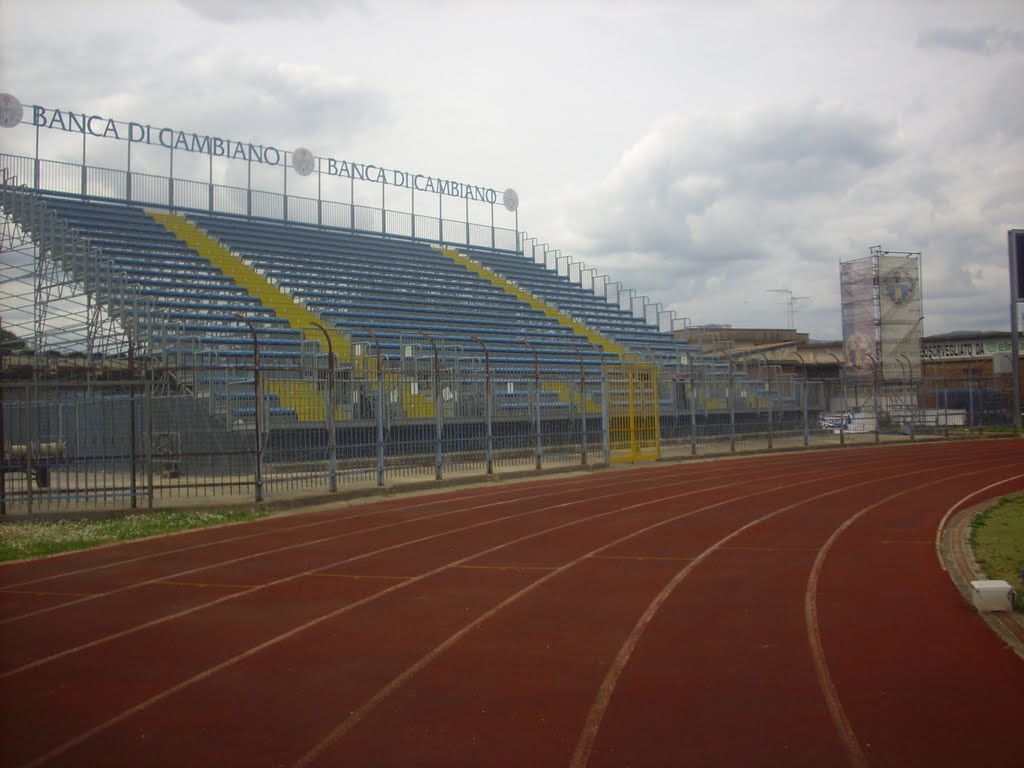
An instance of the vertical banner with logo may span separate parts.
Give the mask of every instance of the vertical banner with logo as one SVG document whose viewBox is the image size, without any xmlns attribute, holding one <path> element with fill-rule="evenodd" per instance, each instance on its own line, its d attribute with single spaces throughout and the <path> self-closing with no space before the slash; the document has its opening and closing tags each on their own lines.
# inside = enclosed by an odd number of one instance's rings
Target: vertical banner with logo
<svg viewBox="0 0 1024 768">
<path fill-rule="evenodd" d="M 879 296 L 880 364 L 884 380 L 920 380 L 921 363 L 922 309 L 919 262 L 919 254 L 880 254 L 878 258 Z"/>
<path fill-rule="evenodd" d="M 1009 231 L 1011 276 L 1013 285 L 1015 302 L 1024 302 L 1024 228 Z"/>
<path fill-rule="evenodd" d="M 1013 376 L 1013 392 L 1012 419 L 1015 432 L 1019 434 L 1022 427 L 1020 344 L 1018 319 L 1019 303 L 1024 301 L 1024 229 L 1015 229 L 1008 232 L 1009 265 L 1011 288 L 1010 315 L 1011 339 L 1011 361 Z"/>
<path fill-rule="evenodd" d="M 847 378 L 851 380 L 865 380 L 873 377 L 873 358 L 877 357 L 876 329 L 875 260 L 872 256 L 840 263 L 840 281 L 843 334 Z"/>
</svg>

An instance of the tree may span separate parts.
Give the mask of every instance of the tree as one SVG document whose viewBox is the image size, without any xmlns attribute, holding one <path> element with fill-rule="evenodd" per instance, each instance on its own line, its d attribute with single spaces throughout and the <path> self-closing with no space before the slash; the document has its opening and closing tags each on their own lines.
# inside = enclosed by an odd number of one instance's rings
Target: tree
<svg viewBox="0 0 1024 768">
<path fill-rule="evenodd" d="M 25 341 L 17 336 L 12 332 L 5 328 L 0 328 L 0 354 L 21 354 L 25 353 L 27 349 L 27 345 Z"/>
</svg>

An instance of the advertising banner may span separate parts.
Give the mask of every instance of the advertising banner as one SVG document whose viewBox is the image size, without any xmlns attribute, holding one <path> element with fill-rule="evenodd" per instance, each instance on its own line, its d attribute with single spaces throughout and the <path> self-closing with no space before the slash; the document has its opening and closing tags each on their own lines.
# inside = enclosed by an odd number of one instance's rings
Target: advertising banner
<svg viewBox="0 0 1024 768">
<path fill-rule="evenodd" d="M 877 337 L 875 284 L 875 260 L 872 256 L 841 263 L 840 281 L 843 336 L 847 376 L 851 380 L 865 380 L 873 377 L 873 358 L 877 360 Z"/>
<path fill-rule="evenodd" d="M 918 254 L 878 255 L 880 368 L 883 380 L 919 380 L 921 363 L 922 310 L 919 259 Z"/>
</svg>

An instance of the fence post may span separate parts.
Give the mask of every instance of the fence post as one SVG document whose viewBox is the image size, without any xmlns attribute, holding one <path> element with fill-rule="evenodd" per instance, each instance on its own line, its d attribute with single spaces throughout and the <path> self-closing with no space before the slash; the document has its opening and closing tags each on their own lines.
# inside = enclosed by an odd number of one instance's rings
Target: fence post
<svg viewBox="0 0 1024 768">
<path fill-rule="evenodd" d="M 520 337 L 520 341 L 529 347 L 533 355 L 534 361 L 534 383 L 533 390 L 535 426 L 535 470 L 540 470 L 542 467 L 542 453 L 543 449 L 542 442 L 541 401 L 540 390 L 540 372 L 539 359 L 537 351 L 533 344 L 528 340 Z"/>
<path fill-rule="evenodd" d="M 377 404 L 375 410 L 376 440 L 376 485 L 381 488 L 385 483 L 385 472 L 386 468 L 385 455 L 385 442 L 384 438 L 386 411 L 386 402 L 385 379 L 383 369 L 381 348 L 378 340 L 373 330 L 367 326 L 363 328 L 370 337 L 375 349 L 376 386 L 376 398 Z"/>
<path fill-rule="evenodd" d="M 730 452 L 735 452 L 736 448 L 735 396 L 735 383 L 733 362 L 730 356 L 729 361 L 728 396 L 730 425 Z"/>
<path fill-rule="evenodd" d="M 485 379 L 484 383 L 485 401 L 486 458 L 486 475 L 493 475 L 493 399 L 492 392 L 493 388 L 489 355 L 489 350 L 484 342 L 477 337 L 470 337 L 479 344 L 484 352 L 485 368 Z"/>
<path fill-rule="evenodd" d="M 152 374 L 144 378 L 144 410 L 143 419 L 147 437 L 145 443 L 145 467 L 147 487 L 147 508 L 151 511 L 154 506 L 153 448 L 153 417 L 152 408 L 153 388 L 154 384 Z"/>
<path fill-rule="evenodd" d="M 910 413 L 910 424 L 909 428 L 910 432 L 910 438 L 913 442 L 915 439 L 916 408 L 914 404 L 917 400 L 917 392 L 913 382 L 912 376 L 911 374 L 910 383 L 910 390 L 912 399 Z"/>
<path fill-rule="evenodd" d="M 441 392 L 441 371 L 439 355 L 436 344 L 432 337 L 420 329 L 419 333 L 429 341 L 432 347 L 434 360 L 433 373 L 435 416 L 435 479 L 440 481 L 443 477 L 443 402 Z"/>
<path fill-rule="evenodd" d="M 385 444 L 386 396 L 386 391 L 381 352 L 379 344 L 374 335 L 373 338 L 375 347 L 377 396 L 377 406 L 375 415 L 376 423 L 376 485 L 381 488 L 385 482 L 386 467 L 385 454 Z"/>
<path fill-rule="evenodd" d="M 327 342 L 328 366 L 327 396 L 325 400 L 325 423 L 327 431 L 328 445 L 328 490 L 333 493 L 337 491 L 337 456 L 336 431 L 334 419 L 335 399 L 335 366 L 332 342 L 329 333 L 320 323 L 315 322 L 311 324 L 322 332 Z"/>
<path fill-rule="evenodd" d="M 807 372 L 807 366 L 805 361 L 799 353 L 794 350 L 794 353 L 800 361 L 802 370 L 801 395 L 803 442 L 804 447 L 808 447 L 809 439 L 808 411 L 807 396 L 808 381 Z"/>
<path fill-rule="evenodd" d="M 609 401 L 609 393 L 607 373 L 604 364 L 604 358 L 602 353 L 601 360 L 601 379 L 600 383 L 601 397 L 602 444 L 603 464 L 610 464 L 610 424 Z"/>
<path fill-rule="evenodd" d="M 259 345 L 255 327 L 249 319 L 241 315 L 235 314 L 235 317 L 245 323 L 249 330 L 253 341 L 253 364 L 255 408 L 254 413 L 255 439 L 255 502 L 263 502 L 263 489 L 261 415 L 263 404 L 260 370 Z"/>
<path fill-rule="evenodd" d="M 769 451 L 773 449 L 773 425 L 772 402 L 772 371 L 770 362 L 766 354 L 762 352 L 758 354 L 764 359 L 767 372 L 767 426 L 768 430 L 767 447 Z"/>
<path fill-rule="evenodd" d="M 137 452 L 136 429 L 136 395 L 137 383 L 135 379 L 134 358 L 132 335 L 128 332 L 128 377 L 130 382 L 129 417 L 130 447 L 130 505 L 132 509 L 137 509 Z"/>
<path fill-rule="evenodd" d="M 539 471 L 542 467 L 543 444 L 542 443 L 542 425 L 541 408 L 540 375 L 539 362 L 536 361 L 536 351 L 535 354 L 534 398 L 535 408 L 535 427 L 536 431 L 535 452 L 535 469 Z"/>
<path fill-rule="evenodd" d="M 0 369 L 0 515 L 7 515 L 7 509 L 6 469 L 5 469 L 7 461 L 6 452 L 6 442 L 4 438 L 5 393 L 2 380 L 3 374 Z M 0 368 L 2 368 L 3 357 L 0 355 Z"/>
<path fill-rule="evenodd" d="M 974 425 L 974 399 L 972 374 L 969 368 L 966 372 L 966 381 L 967 404 L 968 408 L 967 417 L 968 434 L 970 434 Z"/>
<path fill-rule="evenodd" d="M 799 384 L 803 394 L 804 427 L 804 448 L 811 440 L 811 431 L 810 426 L 807 422 L 807 380 L 806 378 Z"/>
<path fill-rule="evenodd" d="M 25 436 L 24 443 L 26 447 L 25 459 L 26 463 L 26 479 L 28 514 L 32 515 L 34 510 L 33 485 L 34 471 L 32 446 L 33 442 L 30 427 L 31 421 L 30 386 L 27 382 L 24 387 L 24 396 L 22 414 L 22 432 Z"/>
<path fill-rule="evenodd" d="M 836 361 L 842 387 L 842 397 L 841 402 L 842 406 L 842 419 L 839 432 L 840 436 L 840 445 L 845 446 L 845 434 L 847 406 L 847 399 L 846 382 L 843 364 L 835 354 L 829 350 L 825 351 Z M 826 396 L 824 405 L 826 409 L 830 406 L 832 400 L 831 396 Z M 826 392 L 825 384 L 825 380 L 823 380 L 822 389 L 823 397 Z"/>
<path fill-rule="evenodd" d="M 948 378 L 943 378 L 943 400 L 944 422 L 944 438 L 948 439 L 949 435 L 949 429 L 948 396 L 949 391 L 948 386 Z"/>
<path fill-rule="evenodd" d="M 692 360 L 689 364 L 690 391 L 689 395 L 690 417 L 690 441 L 691 455 L 695 456 L 697 454 L 696 433 L 696 380 Z"/>
<path fill-rule="evenodd" d="M 880 422 L 881 404 L 879 388 L 880 387 L 879 374 L 879 367 L 878 360 L 870 355 L 867 356 L 872 360 L 873 378 L 873 394 L 875 418 L 874 441 L 877 444 L 880 440 Z"/>
<path fill-rule="evenodd" d="M 587 427 L 587 413 L 585 395 L 585 369 L 581 350 L 577 347 L 576 352 L 579 358 L 580 374 L 580 381 L 579 385 L 580 397 L 579 403 L 580 411 L 581 445 L 581 465 L 586 466 L 588 462 Z"/>
</svg>

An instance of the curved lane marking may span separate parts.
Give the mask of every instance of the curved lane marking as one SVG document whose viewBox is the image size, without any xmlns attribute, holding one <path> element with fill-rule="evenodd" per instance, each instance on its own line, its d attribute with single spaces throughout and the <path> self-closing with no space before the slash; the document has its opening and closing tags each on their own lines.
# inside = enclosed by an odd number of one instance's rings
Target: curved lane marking
<svg viewBox="0 0 1024 768">
<path fill-rule="evenodd" d="M 628 506 L 562 524 L 499 544 L 435 568 L 407 581 L 394 585 L 304 623 L 257 645 L 168 688 L 129 708 L 25 763 L 22 768 L 35 768 L 64 753 L 101 732 L 190 686 L 209 678 L 217 673 L 320 624 L 413 584 L 470 561 L 537 537 L 585 522 L 643 506 L 690 495 L 709 489 L 699 489 L 681 494 Z M 735 487 L 738 483 L 731 482 L 709 490 Z M 536 510 L 508 517 L 518 517 L 546 510 Z M 576 500 L 552 508 L 571 505 L 580 502 Z M 553 574 L 542 577 L 542 581 L 549 579 Z M 386 549 L 394 549 L 405 545 L 396 545 Z M 759 479 L 739 483 L 756 482 L 764 479 Z M 476 527 L 487 523 L 478 523 L 471 527 Z M 687 484 L 681 482 L 667 486 Z"/>
<path fill-rule="evenodd" d="M 866 768 L 868 761 L 839 697 L 828 666 L 820 634 L 817 605 L 817 592 L 820 575 L 825 560 L 833 544 L 856 521 L 870 511 L 902 495 L 951 480 L 992 471 L 992 466 L 985 469 L 950 476 L 895 493 L 873 504 L 863 508 L 843 522 L 833 533 L 821 548 L 812 567 L 805 593 L 805 623 L 819 684 L 833 723 L 846 749 L 850 764 L 854 768 Z M 958 504 L 992 487 L 1024 476 L 1018 475 L 974 492 L 965 497 Z M 1013 464 L 1004 466 L 1017 466 Z"/>
<path fill-rule="evenodd" d="M 135 633 L 247 595 L 376 555 L 472 529 L 583 503 L 578 497 L 569 501 L 533 510 L 511 514 L 478 522 L 377 549 L 241 590 L 181 610 L 80 644 L 7 670 L 0 673 L 1 680 L 105 643 L 122 638 Z M 164 583 L 181 575 L 207 570 L 216 566 L 205 566 L 182 573 L 142 582 L 138 586 Z M 359 531 L 363 533 L 400 525 L 413 521 L 402 521 Z M 430 520 L 468 510 L 462 509 L 451 512 L 426 516 L 417 520 Z M 285 551 L 319 542 L 308 542 L 304 544 L 291 545 L 271 552 Z M 660 487 L 670 487 L 689 484 L 691 480 L 668 483 Z M 227 565 L 253 558 L 258 555 L 251 555 L 219 565 Z M 607 498 L 633 492 L 626 489 L 620 493 L 606 494 L 600 498 Z M 481 509 L 506 503 L 500 502 L 475 507 L 470 510 Z M 134 587 L 125 588 L 94 596 L 100 597 L 127 590 Z M 343 534 L 320 541 L 344 537 L 351 534 Z M 530 498 L 543 498 L 548 495 L 560 494 L 541 494 Z M 93 598 L 83 598 L 72 602 L 81 603 Z M 413 577 L 408 583 L 414 583 L 419 577 Z M 730 487 L 731 483 L 717 487 Z M 576 522 L 582 522 L 590 518 L 584 518 Z M 696 490 L 683 495 L 700 492 Z"/>
<path fill-rule="evenodd" d="M 378 509 L 372 509 L 296 525 L 278 527 L 254 533 L 186 546 L 109 562 L 0 586 L 0 593 L 19 587 L 102 570 L 113 567 L 135 563 L 167 555 L 172 555 L 240 541 L 293 531 L 385 513 L 400 512 L 436 505 L 451 500 L 443 497 L 433 497 L 430 501 Z M 90 552 L 112 547 L 123 546 L 150 541 L 157 537 L 117 542 L 90 548 Z M 165 534 L 164 537 L 175 537 L 189 534 L 216 530 L 233 524 L 229 523 L 224 525 Z M 469 500 L 485 499 L 503 492 L 508 493 L 509 488 L 468 495 Z M 82 554 L 83 549 L 54 554 L 51 558 L 66 557 Z M 275 521 L 281 518 L 265 518 L 260 520 L 248 521 L 256 524 Z M 330 514 L 330 510 L 324 510 L 298 514 L 323 515 Z M 12 568 L 29 561 L 0 564 Z M 586 484 L 584 480 L 570 484 Z M 338 505 L 342 504 L 344 500 L 338 499 Z M 567 481 L 558 485 L 570 485 Z M 388 502 L 381 501 L 382 506 Z"/>
<path fill-rule="evenodd" d="M 129 584 L 113 589 L 2 619 L 0 625 L 8 624 L 84 603 L 185 576 L 274 554 L 401 526 L 440 518 L 464 512 L 471 512 L 526 500 L 570 493 L 577 489 L 569 488 L 558 492 L 538 494 L 522 498 L 513 498 L 425 515 L 408 520 L 402 520 L 324 537 L 257 552 Z M 355 515 L 325 522 L 345 522 L 361 515 Z M 607 483 L 596 487 L 617 486 L 622 484 Z M 120 565 L 133 561 L 129 560 L 113 563 Z M 361 516 L 369 516 L 378 513 L 368 512 Z M 408 508 L 399 507 L 396 511 L 404 511 Z M 407 509 L 415 509 L 421 505 L 415 505 Z M 634 484 L 642 480 L 629 481 Z M 592 483 L 589 488 L 595 487 Z"/>
<path fill-rule="evenodd" d="M 948 523 L 950 517 L 958 511 L 963 508 L 966 503 L 977 496 L 994 488 L 1024 477 L 1024 473 L 993 483 L 969 494 L 963 497 L 953 504 L 946 512 L 940 521 L 935 534 L 934 541 L 935 549 L 937 557 L 943 570 L 948 570 L 942 556 L 942 547 L 941 542 L 944 530 Z"/>
<path fill-rule="evenodd" d="M 704 506 L 658 522 L 608 543 L 563 565 L 505 599 L 449 637 L 393 679 L 329 733 L 294 764 L 294 768 L 303 768 L 318 758 L 321 754 L 362 720 L 377 705 L 446 650 L 451 647 L 481 624 L 545 583 L 587 559 L 595 559 L 604 551 L 640 535 L 700 512 L 780 490 L 820 482 L 820 477 L 788 485 L 759 490 L 752 493 Z M 662 499 L 635 505 L 626 509 L 669 501 L 676 497 L 667 497 Z M 847 474 L 856 474 L 864 470 L 860 470 Z"/>
<path fill-rule="evenodd" d="M 859 487 L 877 483 L 877 476 L 862 482 L 837 488 L 780 508 L 751 521 L 722 538 L 706 549 L 692 562 L 676 574 L 650 603 L 640 617 L 610 666 L 600 686 L 586 718 L 570 763 L 571 768 L 581 768 L 588 764 L 595 742 L 615 688 L 639 641 L 650 622 L 668 597 L 690 573 L 713 553 L 729 541 L 749 529 L 785 512 L 814 501 Z M 917 474 L 936 470 L 932 467 L 908 474 Z"/>
</svg>

